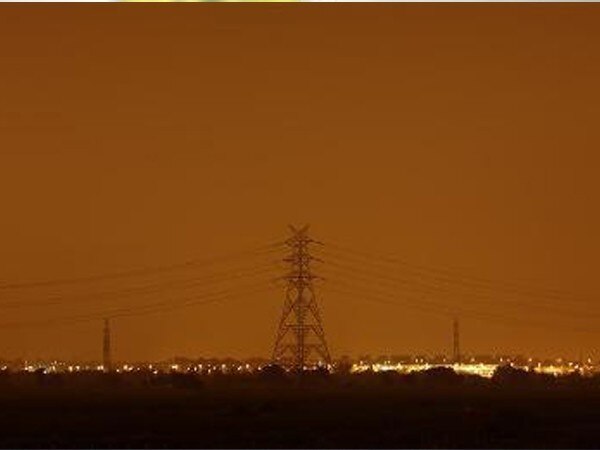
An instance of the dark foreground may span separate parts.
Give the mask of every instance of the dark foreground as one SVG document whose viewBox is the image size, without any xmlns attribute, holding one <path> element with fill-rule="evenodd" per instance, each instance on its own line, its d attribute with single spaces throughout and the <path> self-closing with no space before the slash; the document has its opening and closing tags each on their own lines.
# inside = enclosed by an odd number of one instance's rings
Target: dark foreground
<svg viewBox="0 0 600 450">
<path fill-rule="evenodd" d="M 600 444 L 600 380 L 574 378 L 557 380 L 510 375 L 490 380 L 439 373 L 405 377 L 387 374 L 332 376 L 318 375 L 299 380 L 276 376 L 246 376 L 201 378 L 182 375 L 102 375 L 89 373 L 63 376 L 32 374 L 2 374 L 0 382 L 0 447 L 56 447 L 102 448 L 111 447 L 163 448 L 170 447 L 222 448 L 233 447 L 292 448 L 400 448 L 404 447 L 493 448 L 597 448 Z"/>
</svg>

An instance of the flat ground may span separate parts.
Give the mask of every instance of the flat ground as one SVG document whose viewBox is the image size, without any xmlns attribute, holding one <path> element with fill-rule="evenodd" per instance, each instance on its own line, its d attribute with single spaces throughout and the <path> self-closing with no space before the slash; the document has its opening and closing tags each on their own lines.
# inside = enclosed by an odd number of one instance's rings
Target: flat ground
<svg viewBox="0 0 600 450">
<path fill-rule="evenodd" d="M 597 448 L 600 442 L 600 388 L 595 386 L 528 384 L 506 386 L 480 380 L 442 380 L 419 382 L 392 377 L 330 378 L 310 380 L 301 384 L 293 380 L 262 380 L 242 378 L 202 379 L 181 377 L 154 379 L 101 378 L 97 375 L 81 378 L 11 375 L 0 381 L 0 446 L 5 447 L 164 448 L 169 447 L 222 448 L 240 447 L 287 448 L 433 448 L 440 447 L 463 448 Z"/>
</svg>

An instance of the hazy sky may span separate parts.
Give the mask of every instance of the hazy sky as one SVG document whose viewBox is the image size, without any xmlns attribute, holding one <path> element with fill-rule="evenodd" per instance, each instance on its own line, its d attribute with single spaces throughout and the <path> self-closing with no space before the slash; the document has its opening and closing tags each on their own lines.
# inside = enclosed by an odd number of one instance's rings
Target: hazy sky
<svg viewBox="0 0 600 450">
<path fill-rule="evenodd" d="M 594 5 L 573 5 L 256 5 L 225 8 L 221 5 L 157 5 L 3 6 L 0 10 L 0 276 L 3 284 L 93 275 L 208 258 L 271 243 L 286 236 L 288 223 L 310 223 L 315 237 L 353 249 L 398 257 L 419 265 L 454 268 L 469 276 L 515 281 L 576 293 L 586 301 L 571 301 L 568 295 L 543 300 L 568 312 L 559 315 L 526 298 L 496 291 L 489 300 L 469 303 L 458 288 L 426 300 L 519 318 L 516 323 L 460 314 L 464 352 L 532 352 L 541 356 L 589 354 L 600 358 L 598 263 L 600 218 L 598 209 L 600 148 L 600 10 Z M 0 289 L 0 355 L 99 358 L 101 321 L 16 327 L 12 325 L 124 307 L 131 308 L 221 289 L 205 286 L 141 295 L 120 296 L 111 292 L 206 275 L 213 267 L 70 285 Z M 114 319 L 114 357 L 135 359 L 186 356 L 269 355 L 284 293 L 274 289 L 237 299 L 159 314 Z M 451 315 L 421 311 L 414 300 L 401 306 L 374 303 L 336 293 L 324 286 L 321 295 L 326 331 L 333 354 L 450 352 Z M 406 293 L 389 285 L 385 295 L 403 301 Z M 361 292 L 383 287 L 365 279 Z M 395 277 L 395 271 L 373 268 L 368 270 Z M 233 261 L 213 272 L 234 271 Z M 551 326 L 527 326 L 529 319 Z M 252 259 L 238 262 L 255 267 Z"/>
</svg>

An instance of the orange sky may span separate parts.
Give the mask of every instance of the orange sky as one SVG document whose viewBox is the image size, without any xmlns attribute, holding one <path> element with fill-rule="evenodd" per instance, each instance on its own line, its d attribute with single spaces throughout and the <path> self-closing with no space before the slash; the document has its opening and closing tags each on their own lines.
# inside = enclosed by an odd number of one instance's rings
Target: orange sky
<svg viewBox="0 0 600 450">
<path fill-rule="evenodd" d="M 416 264 L 458 268 L 460 273 L 574 292 L 591 299 L 584 307 L 565 298 L 560 305 L 577 316 L 553 314 L 532 304 L 519 310 L 522 322 L 536 317 L 548 328 L 461 316 L 464 351 L 479 353 L 506 352 L 599 357 L 597 282 L 600 218 L 598 209 L 600 146 L 600 10 L 594 5 L 525 5 L 87 5 L 51 6 L 9 5 L 0 7 L 0 280 L 9 283 L 84 276 L 213 257 L 284 238 L 288 223 L 310 223 L 315 237 L 362 251 L 395 255 Z M 115 357 L 135 359 L 187 356 L 268 356 L 284 295 L 273 292 L 156 315 L 116 319 L 113 324 Z M 366 302 L 330 292 L 321 293 L 326 330 L 333 355 L 431 353 L 451 350 L 451 317 L 414 308 Z M 98 292 L 163 282 L 167 275 L 153 277 L 30 289 L 0 289 L 0 299 L 1 325 L 102 310 Z M 0 356 L 99 358 L 101 321 L 74 324 L 0 329 Z M 184 297 L 181 291 L 151 297 L 110 298 L 114 305 L 135 308 L 153 301 Z M 514 317 L 514 309 L 503 311 L 504 295 L 497 292 L 497 305 L 473 303 L 481 314 L 494 310 Z M 458 291 L 433 300 L 459 309 L 466 301 Z M 55 306 L 47 299 L 68 294 L 71 299 Z M 403 291 L 389 293 L 402 299 Z"/>
</svg>

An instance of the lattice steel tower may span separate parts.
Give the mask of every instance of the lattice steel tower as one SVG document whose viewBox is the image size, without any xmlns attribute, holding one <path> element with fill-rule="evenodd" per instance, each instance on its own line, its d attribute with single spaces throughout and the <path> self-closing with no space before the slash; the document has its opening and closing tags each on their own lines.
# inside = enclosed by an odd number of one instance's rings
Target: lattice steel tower
<svg viewBox="0 0 600 450">
<path fill-rule="evenodd" d="M 289 271 L 283 278 L 286 282 L 286 294 L 284 306 L 276 337 L 272 358 L 275 363 L 301 371 L 312 365 L 320 363 L 329 364 L 331 360 L 329 351 L 326 341 L 316 297 L 313 286 L 313 280 L 319 278 L 311 272 L 310 263 L 316 259 L 309 254 L 309 246 L 316 242 L 308 236 L 308 226 L 298 229 L 291 226 L 292 236 L 285 242 L 290 252 L 283 260 L 289 265 Z"/>
<path fill-rule="evenodd" d="M 453 321 L 453 360 L 454 364 L 461 364 L 460 343 L 460 337 L 459 322 L 456 317 Z"/>
<path fill-rule="evenodd" d="M 103 370 L 107 372 L 112 370 L 111 351 L 111 339 L 110 334 L 109 319 L 104 319 L 103 338 Z"/>
</svg>

